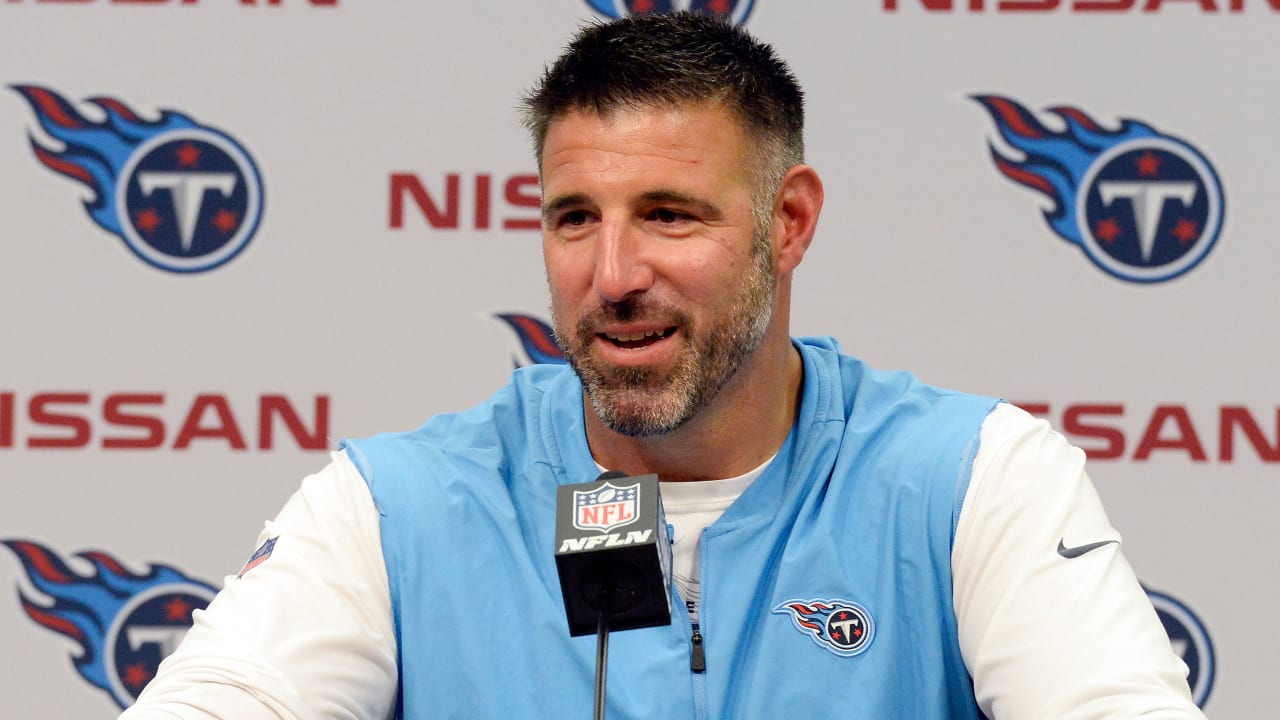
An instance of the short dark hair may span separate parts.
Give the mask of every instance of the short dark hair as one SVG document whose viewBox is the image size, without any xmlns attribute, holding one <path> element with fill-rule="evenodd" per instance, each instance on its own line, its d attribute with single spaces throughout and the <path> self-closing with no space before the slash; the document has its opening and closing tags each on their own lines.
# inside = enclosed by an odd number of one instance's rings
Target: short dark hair
<svg viewBox="0 0 1280 720">
<path fill-rule="evenodd" d="M 769 47 L 739 28 L 708 14 L 684 12 L 635 16 L 583 28 L 523 101 L 524 121 L 533 136 L 535 154 L 539 164 L 550 122 L 575 110 L 589 110 L 604 115 L 611 111 L 712 100 L 721 102 L 738 116 L 748 136 L 759 146 L 755 151 L 762 179 L 776 183 L 790 166 L 803 162 L 803 94 L 789 67 Z"/>
</svg>

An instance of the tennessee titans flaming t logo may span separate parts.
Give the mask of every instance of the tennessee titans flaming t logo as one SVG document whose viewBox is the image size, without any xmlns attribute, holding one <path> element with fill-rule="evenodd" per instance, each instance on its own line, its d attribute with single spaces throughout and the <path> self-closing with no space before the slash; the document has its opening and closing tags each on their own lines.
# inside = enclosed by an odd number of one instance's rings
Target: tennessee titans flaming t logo
<svg viewBox="0 0 1280 720">
<path fill-rule="evenodd" d="M 36 86 L 18 85 L 12 87 L 28 102 L 43 132 L 63 146 L 60 150 L 31 136 L 30 143 L 37 160 L 49 169 L 85 185 L 93 195 L 83 203 L 87 213 L 98 226 L 122 239 L 138 257 L 155 267 L 178 273 L 199 273 L 220 266 L 241 252 L 256 233 L 263 210 L 263 190 L 258 171 L 248 153 L 230 136 L 173 111 L 162 111 L 158 120 L 145 120 L 121 101 L 105 96 L 87 100 L 103 114 L 104 120 L 89 120 L 57 92 Z"/>
<path fill-rule="evenodd" d="M 744 23 L 754 4 L 754 0 L 587 0 L 588 4 L 598 13 L 614 19 L 636 15 L 644 15 L 686 10 L 713 15 L 735 24 Z"/>
<path fill-rule="evenodd" d="M 151 565 L 144 576 L 129 572 L 114 557 L 96 550 L 75 555 L 92 565 L 93 573 L 85 576 L 72 569 L 53 551 L 31 540 L 10 539 L 2 542 L 21 562 L 32 587 L 52 600 L 44 605 L 18 590 L 22 609 L 32 621 L 77 643 L 81 651 L 72 660 L 83 679 L 109 694 L 121 709 L 133 704 L 160 664 L 175 648 L 192 624 L 192 611 L 207 607 L 216 589 L 164 565 Z"/>
<path fill-rule="evenodd" d="M 1048 110 L 1066 129 L 1057 131 L 1043 125 L 1032 112 L 1011 99 L 993 95 L 977 95 L 973 98 L 988 111 L 1002 140 L 1024 157 L 1020 161 L 990 145 L 991 156 L 998 170 L 1009 179 L 1045 195 L 1053 205 L 1043 213 L 1051 229 L 1062 238 L 1080 247 L 1099 268 L 1118 278 L 1142 284 L 1169 280 L 1190 270 L 1208 255 L 1218 239 L 1224 216 L 1223 190 L 1215 170 L 1200 152 L 1182 140 L 1166 135 L 1139 121 L 1124 118 L 1117 129 L 1109 131 L 1078 108 L 1055 107 Z"/>
<path fill-rule="evenodd" d="M 818 646 L 838 656 L 845 657 L 855 656 L 867 650 L 874 638 L 875 628 L 870 613 L 858 603 L 837 599 L 804 600 L 795 599 L 781 602 L 771 612 L 790 617 L 796 629 L 808 636 Z"/>
</svg>

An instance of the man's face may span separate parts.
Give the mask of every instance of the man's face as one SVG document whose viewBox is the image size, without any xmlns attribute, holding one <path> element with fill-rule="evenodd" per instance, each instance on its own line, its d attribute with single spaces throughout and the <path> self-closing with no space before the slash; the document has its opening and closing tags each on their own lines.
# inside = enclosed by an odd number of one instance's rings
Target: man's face
<svg viewBox="0 0 1280 720">
<path fill-rule="evenodd" d="M 774 302 L 775 279 L 767 227 L 756 230 L 752 207 L 753 176 L 746 160 L 746 137 L 733 115 L 717 103 L 614 111 L 606 116 L 578 111 L 557 119 L 549 126 L 542 159 L 544 256 L 551 293 L 553 321 L 559 344 L 580 378 L 599 417 L 612 430 L 637 437 L 659 435 L 680 427 L 714 397 L 760 343 L 768 327 Z"/>
</svg>

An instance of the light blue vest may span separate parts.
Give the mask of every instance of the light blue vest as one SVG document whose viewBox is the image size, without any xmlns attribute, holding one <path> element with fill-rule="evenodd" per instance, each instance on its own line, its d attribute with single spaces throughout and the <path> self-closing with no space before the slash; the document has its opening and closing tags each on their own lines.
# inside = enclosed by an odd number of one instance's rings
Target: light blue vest
<svg viewBox="0 0 1280 720">
<path fill-rule="evenodd" d="M 982 423 L 996 400 L 925 387 L 907 373 L 879 373 L 844 355 L 832 339 L 797 340 L 804 362 L 803 400 L 795 428 L 770 466 L 703 536 L 701 626 L 706 656 L 706 672 L 692 672 L 689 617 L 678 610 L 671 626 L 616 633 L 610 640 L 608 718 L 762 718 L 975 719 L 980 717 L 957 643 L 950 571 L 951 545 Z M 378 508 L 400 659 L 399 718 L 588 718 L 592 709 L 595 637 L 569 638 L 553 556 L 556 486 L 593 480 L 597 470 L 586 444 L 580 383 L 566 366 L 535 366 L 516 371 L 510 384 L 484 404 L 461 414 L 438 416 L 416 431 L 344 443 L 370 487 Z M 861 608 L 867 623 L 839 622 L 832 616 L 843 608 Z M 837 629 L 860 631 L 855 651 L 831 636 Z M 813 616 L 786 609 L 796 601 Z"/>
</svg>

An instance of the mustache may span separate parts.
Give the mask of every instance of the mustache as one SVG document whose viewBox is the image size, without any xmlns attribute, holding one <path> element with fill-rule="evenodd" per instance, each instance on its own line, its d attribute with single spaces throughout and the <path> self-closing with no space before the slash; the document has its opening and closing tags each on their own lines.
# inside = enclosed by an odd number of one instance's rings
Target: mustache
<svg viewBox="0 0 1280 720">
<path fill-rule="evenodd" d="M 602 302 L 600 306 L 583 314 L 578 323 L 578 333 L 585 335 L 593 334 L 595 327 L 606 323 L 643 321 L 680 326 L 687 326 L 690 318 L 677 308 L 667 306 L 637 297 L 629 297 L 615 302 Z"/>
</svg>

